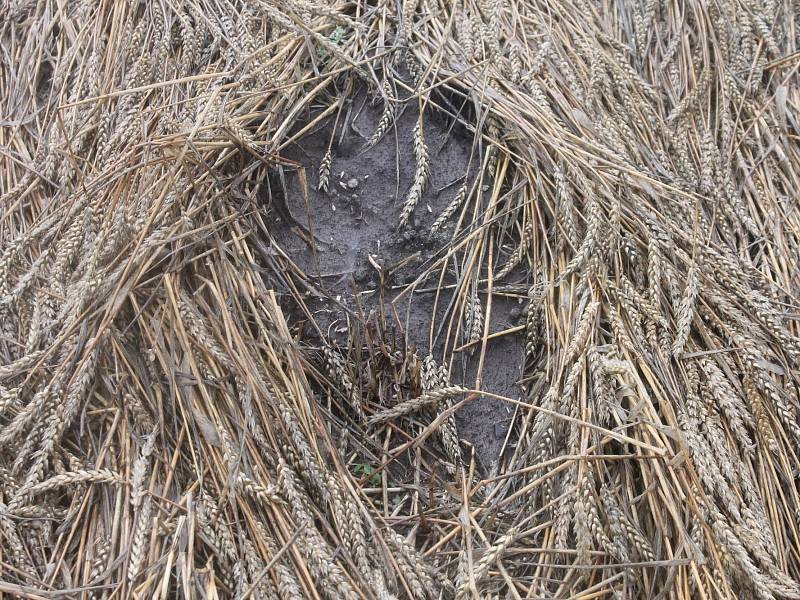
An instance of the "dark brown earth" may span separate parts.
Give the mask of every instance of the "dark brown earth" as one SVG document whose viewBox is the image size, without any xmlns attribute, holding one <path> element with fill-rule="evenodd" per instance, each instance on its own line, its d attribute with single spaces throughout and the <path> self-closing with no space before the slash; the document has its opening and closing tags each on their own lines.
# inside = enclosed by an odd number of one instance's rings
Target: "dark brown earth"
<svg viewBox="0 0 800 600">
<path fill-rule="evenodd" d="M 328 193 L 318 190 L 318 169 L 333 134 L 335 115 L 283 151 L 283 157 L 302 165 L 298 168 L 284 168 L 282 176 L 270 186 L 273 195 L 284 193 L 289 219 L 274 214 L 270 223 L 275 243 L 334 300 L 311 300 L 308 305 L 314 312 L 314 318 L 326 335 L 335 336 L 345 321 L 346 312 L 335 300 L 356 311 L 356 294 L 361 305 L 371 309 L 377 306 L 378 271 L 372 263 L 385 267 L 409 260 L 408 264 L 394 271 L 384 286 L 386 317 L 398 331 L 405 332 L 407 349 L 416 349 L 421 357 L 428 353 L 433 326 L 434 352 L 442 348 L 442 336 L 437 337 L 451 300 L 451 290 L 442 291 L 434 315 L 434 298 L 440 271 L 415 285 L 416 291 L 395 300 L 402 291 L 428 269 L 433 259 L 442 255 L 452 232 L 452 223 L 433 237 L 429 227 L 462 185 L 472 150 L 472 138 L 457 126 L 428 110 L 425 115 L 425 137 L 431 157 L 431 178 L 422 199 L 405 230 L 398 227 L 403 202 L 415 170 L 412 135 L 419 114 L 416 102 L 408 102 L 401 110 L 395 125 L 372 149 L 364 149 L 382 113 L 382 101 L 370 102 L 364 92 L 355 94 L 351 103 L 343 108 L 336 131 Z M 460 410 L 456 417 L 460 436 L 474 447 L 483 470 L 492 471 L 498 460 L 513 412 L 508 404 L 483 396 Z M 482 390 L 518 399 L 524 346 L 520 335 L 507 335 L 488 341 L 481 377 Z M 517 300 L 496 294 L 492 299 L 490 333 L 506 329 L 519 323 L 521 306 Z M 453 362 L 453 382 L 475 387 L 480 353 L 480 347 L 473 353 L 457 352 Z M 309 229 L 316 240 L 314 248 L 296 225 Z"/>
</svg>

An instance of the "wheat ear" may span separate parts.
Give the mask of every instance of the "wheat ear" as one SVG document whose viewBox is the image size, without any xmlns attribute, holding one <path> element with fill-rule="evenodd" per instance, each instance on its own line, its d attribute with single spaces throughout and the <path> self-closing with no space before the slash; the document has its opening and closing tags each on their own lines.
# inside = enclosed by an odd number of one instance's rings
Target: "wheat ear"
<svg viewBox="0 0 800 600">
<path fill-rule="evenodd" d="M 389 99 L 391 92 L 391 88 L 387 79 L 383 82 L 384 102 L 383 111 L 375 130 L 367 143 L 367 148 L 374 146 L 385 134 L 389 129 L 395 119 L 394 109 Z"/>
<path fill-rule="evenodd" d="M 460 394 L 465 393 L 469 390 L 460 386 L 449 386 L 428 392 L 418 397 L 399 403 L 393 407 L 384 411 L 377 413 L 368 419 L 368 424 L 371 426 L 385 422 L 401 416 L 415 412 L 429 406 L 435 405 L 439 402 L 453 397 Z"/>
<path fill-rule="evenodd" d="M 328 193 L 332 159 L 332 153 L 330 147 L 326 152 L 322 159 L 319 167 L 318 180 L 318 189 Z"/>
<path fill-rule="evenodd" d="M 423 134 L 422 114 L 421 113 L 417 123 L 414 129 L 413 138 L 414 151 L 416 162 L 416 167 L 413 181 L 405 200 L 400 218 L 400 224 L 403 228 L 407 223 L 421 197 L 428 182 L 430 174 L 430 158 Z"/>
</svg>

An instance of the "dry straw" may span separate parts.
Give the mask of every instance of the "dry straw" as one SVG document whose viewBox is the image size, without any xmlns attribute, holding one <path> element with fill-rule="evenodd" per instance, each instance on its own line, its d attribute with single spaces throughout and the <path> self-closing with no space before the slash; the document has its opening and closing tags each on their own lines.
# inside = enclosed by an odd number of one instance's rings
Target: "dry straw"
<svg viewBox="0 0 800 600">
<path fill-rule="evenodd" d="M 796 315 L 800 299 L 800 146 L 797 2 L 571 2 L 564 0 L 349 2 L 299 1 L 102 2 L 39 0 L 0 4 L 0 595 L 24 598 L 562 598 L 800 598 L 800 422 L 800 329 Z M 276 183 L 306 173 L 285 157 L 288 145 L 334 121 L 326 152 L 308 159 L 322 191 L 332 182 L 332 149 L 347 148 L 365 95 L 383 88 L 383 112 L 364 152 L 396 126 L 400 161 L 414 166 L 402 178 L 401 226 L 426 203 L 441 210 L 428 226 L 430 250 L 417 280 L 436 298 L 431 331 L 406 333 L 392 318 L 406 306 L 381 295 L 397 283 L 390 276 L 373 292 L 385 301 L 373 315 L 350 309 L 335 328 L 348 349 L 340 352 L 314 319 L 328 283 L 300 268 L 283 246 L 287 205 L 302 215 L 308 198 L 286 197 Z M 502 451 L 489 457 L 463 452 L 472 426 L 451 413 L 459 397 L 486 378 L 489 350 L 517 335 L 519 351 L 503 358 L 522 369 L 514 393 L 494 399 L 508 407 Z M 473 145 L 470 166 L 442 177 L 428 143 L 443 147 L 464 134 Z M 401 113 L 423 106 L 411 131 L 400 131 Z M 509 323 L 503 303 L 527 307 L 527 318 Z M 436 358 L 420 359 L 410 342 L 423 340 Z M 441 139 L 430 124 L 448 125 Z"/>
</svg>

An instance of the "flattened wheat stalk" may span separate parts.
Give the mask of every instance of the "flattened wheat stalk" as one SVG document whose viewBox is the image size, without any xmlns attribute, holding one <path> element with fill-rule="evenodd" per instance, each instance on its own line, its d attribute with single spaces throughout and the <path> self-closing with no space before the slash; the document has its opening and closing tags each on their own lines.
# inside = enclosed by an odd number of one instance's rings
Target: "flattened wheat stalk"
<svg viewBox="0 0 800 600">
<path fill-rule="evenodd" d="M 577 244 L 578 236 L 578 232 L 573 213 L 574 209 L 572 198 L 569 192 L 564 172 L 560 165 L 555 165 L 553 172 L 553 177 L 556 189 L 558 220 L 564 231 L 565 238 L 569 245 L 573 245 Z"/>
<path fill-rule="evenodd" d="M 450 414 L 441 425 L 439 431 L 443 446 L 456 472 L 462 465 L 462 458 L 460 440 L 454 415 Z M 445 365 L 438 366 L 433 356 L 429 354 L 423 362 L 423 389 L 425 393 L 438 389 L 443 389 L 449 387 L 448 371 Z M 452 404 L 451 398 L 447 398 L 444 402 L 439 403 L 440 411 L 450 408 Z"/>
<path fill-rule="evenodd" d="M 437 597 L 439 585 L 430 572 L 428 565 L 407 539 L 390 528 L 385 531 L 386 540 L 399 559 L 403 573 L 416 597 L 422 598 L 429 597 Z"/>
<path fill-rule="evenodd" d="M 24 544 L 23 544 L 13 520 L 8 517 L 8 507 L 0 501 L 0 531 L 3 535 L 8 551 L 9 556 L 17 567 L 24 573 L 32 575 L 36 574 L 36 569 L 31 562 Z"/>
<path fill-rule="evenodd" d="M 332 158 L 332 153 L 330 148 L 328 148 L 325 153 L 320 163 L 318 175 L 318 189 L 325 191 L 327 193 L 329 190 L 329 182 L 331 170 Z"/>
<path fill-rule="evenodd" d="M 533 238 L 532 225 L 528 224 L 523 230 L 519 244 L 513 252 L 510 258 L 502 268 L 495 276 L 495 280 L 501 280 L 508 276 L 514 268 L 520 264 L 528 253 L 529 246 Z"/>
<path fill-rule="evenodd" d="M 4 414 L 8 408 L 17 404 L 19 396 L 19 388 L 14 388 L 8 389 L 0 387 L 0 414 Z"/>
<path fill-rule="evenodd" d="M 83 470 L 72 472 L 68 472 L 61 475 L 57 475 L 33 485 L 21 488 L 18 493 L 18 496 L 26 495 L 32 497 L 45 492 L 66 486 L 87 483 L 99 483 L 120 484 L 124 483 L 124 479 L 116 473 L 107 469 L 100 469 L 98 470 Z"/>
<path fill-rule="evenodd" d="M 490 139 L 487 153 L 487 172 L 490 178 L 494 178 L 498 167 L 499 151 L 499 146 L 494 142 L 500 137 L 500 129 L 498 123 L 492 118 L 488 119 L 487 132 L 486 136 Z M 499 2 L 494 3 L 499 5 Z"/>
<path fill-rule="evenodd" d="M 286 565 L 283 560 L 279 560 L 273 567 L 277 576 L 277 586 L 281 598 L 299 598 L 303 596 L 300 590 L 300 584 L 293 570 Z M 256 530 L 259 537 L 267 547 L 270 556 L 276 556 L 279 550 L 276 546 L 274 541 L 269 533 L 267 533 L 266 528 L 261 522 L 256 522 Z"/>
<path fill-rule="evenodd" d="M 669 122 L 675 122 L 687 113 L 700 99 L 711 81 L 712 73 L 710 69 L 704 69 L 697 81 L 696 85 L 692 89 L 687 95 L 683 97 L 668 116 L 666 120 Z"/>
<path fill-rule="evenodd" d="M 394 108 L 392 104 L 389 100 L 392 91 L 388 79 L 384 79 L 383 85 L 384 101 L 383 112 L 376 126 L 376 128 L 366 145 L 368 148 L 374 146 L 385 134 L 388 131 L 395 119 Z"/>
<path fill-rule="evenodd" d="M 347 579 L 338 563 L 334 561 L 330 546 L 324 539 L 316 527 L 310 508 L 308 496 L 304 491 L 296 474 L 281 458 L 279 464 L 279 485 L 289 501 L 293 518 L 301 531 L 298 541 L 302 552 L 308 561 L 312 574 L 322 580 L 325 584 L 328 597 L 334 600 L 340 597 L 350 600 L 356 600 L 358 596 Z"/>
<path fill-rule="evenodd" d="M 263 485 L 240 473 L 237 477 L 237 482 L 241 491 L 256 498 L 266 506 L 273 504 L 282 504 L 283 500 L 280 495 L 276 487 L 272 484 Z"/>
<path fill-rule="evenodd" d="M 413 22 L 414 14 L 417 8 L 418 0 L 403 0 L 402 7 L 400 37 L 400 43 L 405 46 L 409 45 L 411 35 L 413 31 Z"/>
<path fill-rule="evenodd" d="M 599 518 L 595 496 L 595 484 L 591 467 L 588 463 L 582 473 L 575 500 L 574 525 L 576 537 L 576 543 L 577 555 L 579 564 L 589 564 L 590 560 L 589 553 L 596 543 L 605 546 L 610 544 Z"/>
<path fill-rule="evenodd" d="M 435 405 L 442 401 L 459 395 L 468 392 L 469 390 L 460 386 L 448 386 L 425 393 L 418 397 L 404 401 L 387 410 L 379 412 L 372 416 L 367 420 L 368 425 L 372 426 L 389 421 L 407 414 L 413 413 L 427 407 Z"/>
<path fill-rule="evenodd" d="M 145 477 L 147 474 L 149 466 L 149 458 L 153 451 L 156 439 L 155 432 L 148 436 L 143 445 L 140 454 L 134 462 L 132 470 L 131 481 L 132 492 L 131 497 L 131 503 L 134 508 L 138 507 L 144 495 Z"/>
<path fill-rule="evenodd" d="M 91 561 L 91 566 L 87 578 L 88 585 L 97 585 L 101 575 L 105 572 L 110 552 L 110 545 L 107 537 L 99 537 L 95 541 L 93 548 L 94 555 Z M 99 591 L 96 590 L 91 593 L 91 598 L 98 600 L 101 596 Z"/>
<path fill-rule="evenodd" d="M 542 312 L 542 305 L 545 295 L 544 282 L 540 281 L 531 285 L 528 291 L 528 302 L 526 310 L 526 322 L 525 326 L 526 330 L 525 353 L 527 359 L 531 359 L 538 353 L 540 344 L 545 341 L 542 335 L 544 326 Z"/>
<path fill-rule="evenodd" d="M 481 302 L 476 290 L 473 290 L 464 309 L 464 335 L 469 344 L 474 344 L 481 340 L 484 332 L 484 314 Z M 474 345 L 472 349 L 474 352 Z"/>
<path fill-rule="evenodd" d="M 684 347 L 689 336 L 691 323 L 694 312 L 694 306 L 699 290 L 698 274 L 696 265 L 693 263 L 688 272 L 686 287 L 678 311 L 675 340 L 672 349 L 673 355 L 677 357 L 681 355 Z"/>
<path fill-rule="evenodd" d="M 465 182 L 458 190 L 451 201 L 434 222 L 431 228 L 431 233 L 434 234 L 453 216 L 467 198 L 468 188 L 466 180 Z"/>
<path fill-rule="evenodd" d="M 600 303 L 595 301 L 589 303 L 582 313 L 574 334 L 566 353 L 566 361 L 569 362 L 583 352 L 595 326 L 595 322 Z"/>
<path fill-rule="evenodd" d="M 359 391 L 354 384 L 347 369 L 346 363 L 339 352 L 327 345 L 322 348 L 328 375 L 333 382 L 339 385 L 341 391 L 347 402 L 355 411 L 359 419 L 363 418 L 364 414 Z"/>
<path fill-rule="evenodd" d="M 150 496 L 146 496 L 138 512 L 134 529 L 129 552 L 128 575 L 128 580 L 131 585 L 134 582 L 140 571 L 146 559 L 146 542 L 151 532 L 152 500 Z"/>
<path fill-rule="evenodd" d="M 422 110 L 414 130 L 413 138 L 415 161 L 415 171 L 414 178 L 403 205 L 400 217 L 400 226 L 404 227 L 413 213 L 416 206 L 421 198 L 427 184 L 430 174 L 430 158 L 423 134 L 423 127 Z"/>
<path fill-rule="evenodd" d="M 472 59 L 475 53 L 475 45 L 472 26 L 472 22 L 469 16 L 461 10 L 459 10 L 456 20 L 456 24 L 457 36 L 459 43 L 463 49 L 464 57 L 468 60 Z"/>
<path fill-rule="evenodd" d="M 515 526 L 497 540 L 496 543 L 487 549 L 484 554 L 473 567 L 473 576 L 475 581 L 479 582 L 485 579 L 490 569 L 497 561 L 501 560 L 518 533 L 518 527 Z M 469 579 L 460 585 L 456 592 L 456 600 L 464 600 L 469 597 Z"/>
</svg>

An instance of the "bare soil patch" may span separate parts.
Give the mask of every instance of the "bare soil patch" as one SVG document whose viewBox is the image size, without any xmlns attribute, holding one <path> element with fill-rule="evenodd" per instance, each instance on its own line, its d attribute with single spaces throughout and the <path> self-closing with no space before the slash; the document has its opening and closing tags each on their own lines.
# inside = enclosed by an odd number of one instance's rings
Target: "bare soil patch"
<svg viewBox="0 0 800 600">
<path fill-rule="evenodd" d="M 432 158 L 431 179 L 407 227 L 398 227 L 403 200 L 414 176 L 413 129 L 420 111 L 413 100 L 401 108 L 394 125 L 378 143 L 367 149 L 367 142 L 381 117 L 382 101 L 373 102 L 364 91 L 355 94 L 336 122 L 335 115 L 286 150 L 283 157 L 297 163 L 297 168 L 287 168 L 271 182 L 270 191 L 289 213 L 271 218 L 275 242 L 326 296 L 308 302 L 319 329 L 334 340 L 351 330 L 342 324 L 376 310 L 383 317 L 386 328 L 400 334 L 408 351 L 416 350 L 421 358 L 431 351 L 439 358 L 444 347 L 442 325 L 446 321 L 456 278 L 451 269 L 445 275 L 437 302 L 438 270 L 424 278 L 434 260 L 446 253 L 453 224 L 432 235 L 429 228 L 463 183 L 472 154 L 473 137 L 440 114 L 426 117 L 425 137 Z M 473 388 L 480 374 L 481 389 L 499 395 L 518 398 L 524 345 L 518 333 L 489 339 L 479 375 L 480 345 L 453 353 L 452 382 Z M 498 462 L 512 414 L 507 403 L 483 396 L 457 412 L 460 437 L 474 447 L 480 464 L 489 471 Z M 492 301 L 490 332 L 499 332 L 519 323 L 524 306 L 515 299 L 496 294 Z M 330 144 L 333 148 L 329 191 L 318 188 L 318 168 Z M 308 319 L 305 315 L 294 313 L 294 320 Z"/>
</svg>

